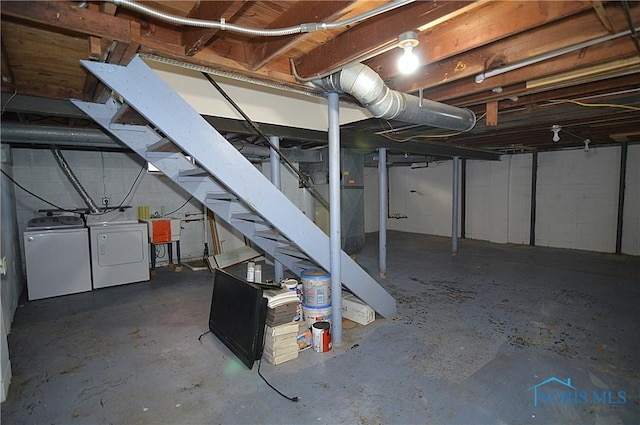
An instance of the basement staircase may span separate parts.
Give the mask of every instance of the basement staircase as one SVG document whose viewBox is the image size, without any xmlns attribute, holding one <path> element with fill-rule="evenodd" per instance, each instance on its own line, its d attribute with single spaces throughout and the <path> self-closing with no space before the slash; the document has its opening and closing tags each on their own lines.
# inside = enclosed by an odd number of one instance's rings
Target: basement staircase
<svg viewBox="0 0 640 425">
<path fill-rule="evenodd" d="M 330 241 L 328 236 L 308 218 L 251 163 L 137 56 L 126 67 L 98 62 L 82 61 L 82 65 L 116 93 L 105 103 L 91 103 L 75 100 L 71 101 L 110 133 L 170 178 L 265 252 L 298 276 L 305 270 L 319 268 L 330 272 Z M 396 313 L 396 301 L 343 250 L 341 254 L 342 284 L 385 318 Z M 186 157 L 195 158 L 195 164 Z"/>
</svg>

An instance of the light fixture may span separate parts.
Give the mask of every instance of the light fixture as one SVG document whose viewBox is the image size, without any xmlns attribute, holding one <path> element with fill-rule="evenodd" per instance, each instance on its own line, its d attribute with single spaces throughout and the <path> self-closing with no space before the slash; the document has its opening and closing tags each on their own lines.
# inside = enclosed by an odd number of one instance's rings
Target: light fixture
<svg viewBox="0 0 640 425">
<path fill-rule="evenodd" d="M 561 129 L 561 126 L 559 125 L 553 125 L 551 128 L 551 130 L 554 134 L 552 139 L 554 143 L 558 142 L 560 140 L 559 133 Z"/>
<path fill-rule="evenodd" d="M 589 140 L 591 139 L 585 139 L 584 142 L 584 150 L 585 152 L 589 152 L 589 145 L 591 141 Z"/>
<path fill-rule="evenodd" d="M 402 48 L 405 51 L 398 61 L 398 68 L 401 74 L 409 74 L 415 71 L 419 65 L 419 58 L 412 52 L 413 48 L 419 44 L 418 35 L 415 31 L 409 31 L 401 34 L 398 38 L 398 47 Z"/>
</svg>

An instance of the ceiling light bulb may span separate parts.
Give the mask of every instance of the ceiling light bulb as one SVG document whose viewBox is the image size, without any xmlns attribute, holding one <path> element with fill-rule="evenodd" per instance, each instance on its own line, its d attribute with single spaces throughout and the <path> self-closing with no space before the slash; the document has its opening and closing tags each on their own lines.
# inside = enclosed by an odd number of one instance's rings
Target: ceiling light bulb
<svg viewBox="0 0 640 425">
<path fill-rule="evenodd" d="M 398 70 L 403 74 L 409 74 L 415 71 L 419 65 L 419 59 L 413 52 L 413 48 L 419 44 L 417 32 L 409 31 L 401 34 L 398 38 L 398 47 L 402 48 L 405 51 L 398 61 Z"/>
<path fill-rule="evenodd" d="M 553 125 L 551 128 L 551 130 L 554 134 L 552 139 L 554 143 L 558 142 L 560 140 L 559 133 L 560 129 L 561 131 L 561 126 L 557 125 Z"/>
<path fill-rule="evenodd" d="M 411 74 L 417 69 L 419 65 L 419 61 L 416 55 L 412 51 L 412 47 L 407 45 L 404 49 L 404 53 L 399 59 L 398 63 L 398 67 L 399 71 L 403 74 Z"/>
</svg>

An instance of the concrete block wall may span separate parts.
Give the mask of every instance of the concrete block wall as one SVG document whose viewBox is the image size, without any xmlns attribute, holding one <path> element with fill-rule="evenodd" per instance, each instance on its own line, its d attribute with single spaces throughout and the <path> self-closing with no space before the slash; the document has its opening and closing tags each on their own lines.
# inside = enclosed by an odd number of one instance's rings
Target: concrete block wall
<svg viewBox="0 0 640 425">
<path fill-rule="evenodd" d="M 504 155 L 499 162 L 489 161 L 467 161 L 467 199 L 466 238 L 477 239 L 500 243 L 515 243 L 524 244 L 529 242 L 531 179 L 531 155 Z"/>
<path fill-rule="evenodd" d="M 618 195 L 620 148 L 616 147 L 591 149 L 587 152 L 579 150 L 540 153 L 538 160 L 538 207 L 536 219 L 536 245 L 610 252 L 615 252 Z"/>
<path fill-rule="evenodd" d="M 438 235 L 451 235 L 452 187 L 452 161 L 430 163 L 428 168 L 392 167 L 389 171 L 389 216 L 398 218 L 388 220 L 388 229 L 408 232 L 423 233 Z"/>
<path fill-rule="evenodd" d="M 537 208 L 536 219 L 536 245 L 606 252 L 615 252 L 620 161 L 620 146 L 591 148 L 588 152 L 577 150 L 539 153 L 538 160 Z M 529 244 L 532 154 L 516 154 L 502 157 L 501 161 L 467 161 L 466 226 L 466 238 L 502 243 Z M 389 170 L 389 213 L 407 217 L 397 219 L 387 218 L 387 229 L 446 236 L 451 236 L 452 161 L 447 161 L 424 168 L 394 167 Z M 622 254 L 640 255 L 640 171 L 636 165 L 640 162 L 640 145 L 630 145 L 628 152 L 622 246 Z M 378 174 L 376 168 L 368 168 L 365 174 L 365 232 L 378 231 Z"/>
<path fill-rule="evenodd" d="M 137 218 L 137 206 L 148 205 L 151 213 L 160 212 L 163 205 L 167 214 L 178 208 L 187 202 L 185 206 L 170 216 L 194 221 L 183 221 L 181 233 L 181 254 L 183 260 L 201 258 L 203 253 L 205 232 L 201 204 L 195 200 L 187 201 L 191 196 L 161 174 L 148 173 L 145 168 L 124 205 L 131 205 L 133 215 Z M 62 150 L 63 154 L 70 167 L 92 199 L 99 205 L 103 196 L 109 197 L 112 205 L 119 205 L 132 187 L 145 162 L 134 154 L 111 152 L 95 152 Z M 19 183 L 39 196 L 61 207 L 68 208 L 82 208 L 86 206 L 58 165 L 50 150 L 46 149 L 12 149 L 14 165 L 14 179 Z M 43 215 L 38 210 L 55 208 L 16 188 L 16 200 L 17 218 L 20 236 L 24 231 L 29 219 Z M 219 231 L 225 250 L 237 247 L 237 237 L 222 227 Z M 168 257 L 158 258 L 158 265 L 168 264 Z"/>
</svg>

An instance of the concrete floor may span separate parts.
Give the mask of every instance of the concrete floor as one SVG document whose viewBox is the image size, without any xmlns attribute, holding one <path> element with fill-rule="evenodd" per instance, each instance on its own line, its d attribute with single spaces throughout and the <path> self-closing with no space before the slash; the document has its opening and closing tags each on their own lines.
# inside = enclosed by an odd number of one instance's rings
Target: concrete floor
<svg viewBox="0 0 640 425">
<path fill-rule="evenodd" d="M 275 367 L 264 361 L 261 372 L 275 387 L 301 400 L 294 404 L 280 397 L 261 380 L 256 369 L 248 370 L 210 333 L 198 341 L 199 334 L 206 332 L 211 294 L 210 272 L 160 270 L 151 281 L 52 299 L 21 303 L 9 339 L 13 376 L 8 398 L 2 405 L 2 423 L 17 424 L 520 424 L 640 424 L 640 258 L 636 257 L 461 240 L 458 256 L 451 256 L 449 238 L 392 232 L 388 235 L 388 277 L 380 281 L 398 300 L 398 315 L 366 326 L 345 327 L 342 345 L 325 354 L 304 350 L 298 359 Z M 367 235 L 367 246 L 356 258 L 372 275 L 377 276 L 377 235 Z"/>
</svg>

